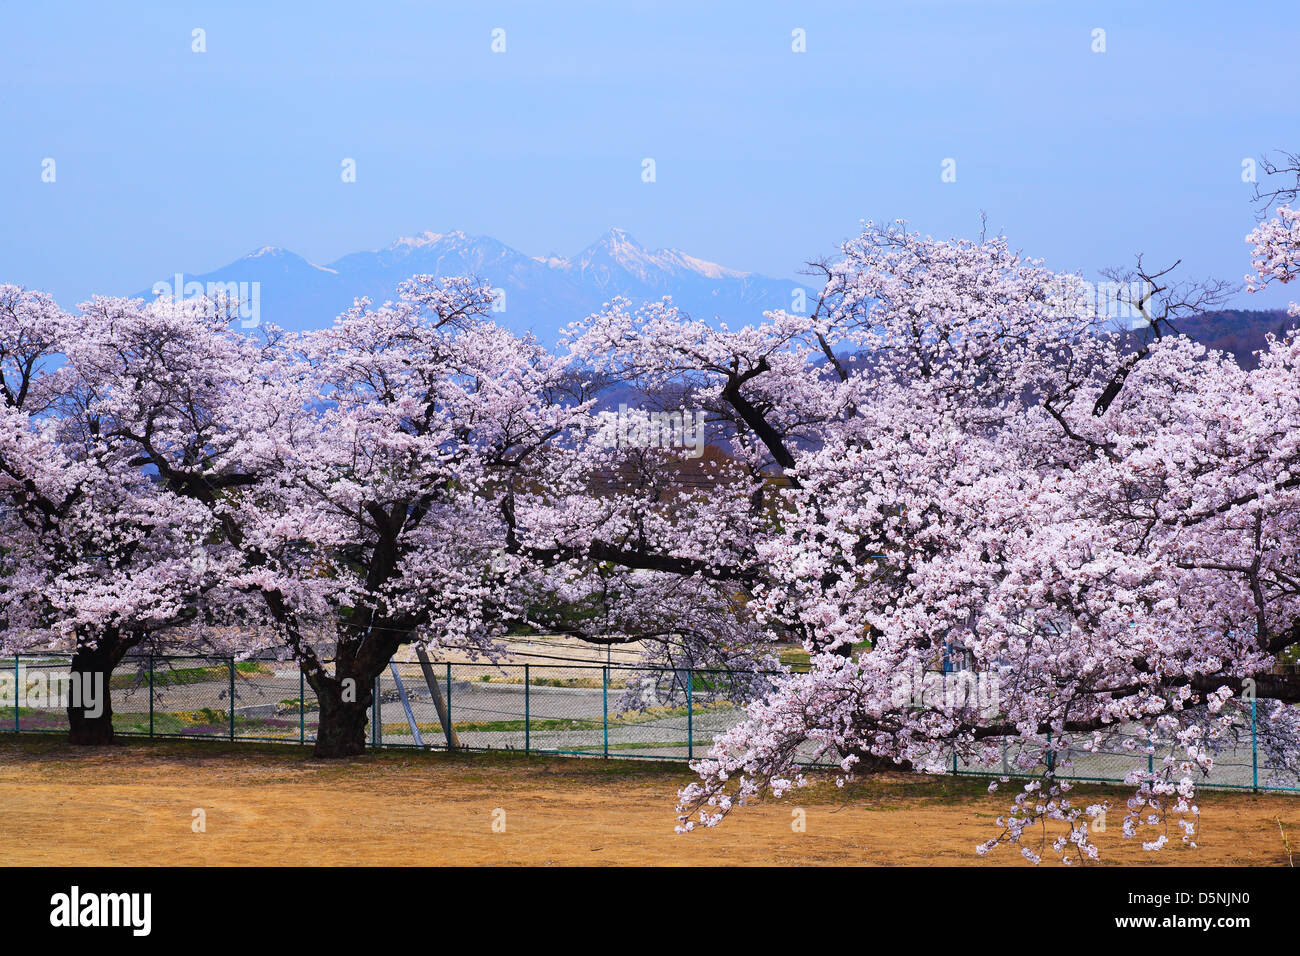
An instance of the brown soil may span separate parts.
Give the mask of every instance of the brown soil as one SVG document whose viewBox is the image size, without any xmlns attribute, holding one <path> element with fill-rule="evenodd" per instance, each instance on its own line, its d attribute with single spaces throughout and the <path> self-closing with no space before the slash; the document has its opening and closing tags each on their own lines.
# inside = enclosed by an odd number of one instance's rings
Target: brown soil
<svg viewBox="0 0 1300 956">
<path fill-rule="evenodd" d="M 1028 864 L 1013 850 L 1002 848 L 981 859 L 973 846 L 995 834 L 994 819 L 1005 809 L 1010 795 L 988 795 L 986 781 L 888 774 L 839 789 L 824 779 L 787 797 L 740 810 L 717 828 L 684 835 L 674 834 L 673 794 L 691 776 L 681 765 L 621 761 L 388 751 L 342 762 L 320 761 L 298 747 L 155 741 L 98 749 L 71 748 L 55 736 L 0 737 L 0 865 L 427 865 L 470 864 L 579 865 L 844 864 L 943 865 Z M 1202 821 L 1196 850 L 1181 845 L 1153 854 L 1120 836 L 1118 820 L 1098 840 L 1105 862 L 1115 864 L 1288 865 L 1284 835 L 1300 851 L 1300 797 L 1206 792 L 1199 797 Z M 1089 800 L 1125 798 L 1120 788 L 1080 787 Z M 796 807 L 806 813 L 806 833 L 791 830 Z M 196 808 L 206 813 L 206 833 L 191 830 Z M 493 832 L 494 811 L 504 810 L 505 832 Z"/>
</svg>

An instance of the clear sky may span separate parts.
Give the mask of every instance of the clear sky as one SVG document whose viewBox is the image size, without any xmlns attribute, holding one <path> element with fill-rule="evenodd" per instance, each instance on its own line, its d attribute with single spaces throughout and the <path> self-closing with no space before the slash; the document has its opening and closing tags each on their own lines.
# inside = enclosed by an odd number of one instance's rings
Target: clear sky
<svg viewBox="0 0 1300 956">
<path fill-rule="evenodd" d="M 856 230 L 859 220 L 906 218 L 924 233 L 977 234 L 980 210 L 1023 251 L 1089 275 L 1143 251 L 1152 263 L 1183 257 L 1188 274 L 1242 278 L 1250 265 L 1243 237 L 1254 221 L 1241 161 L 1280 148 L 1300 151 L 1300 19 L 1295 2 L 1072 3 L 912 0 L 887 3 L 419 2 L 79 2 L 0 0 L 0 280 L 51 290 L 66 307 L 94 292 L 128 294 L 174 272 L 207 272 L 263 245 L 281 245 L 319 263 L 425 230 L 485 233 L 532 254 L 573 254 L 611 226 L 622 226 L 648 246 L 670 246 L 731 266 L 785 278 Z M 1239 297 L 1244 307 L 1276 306 L 1300 293 Z M 356 160 L 356 183 L 341 181 L 345 158 Z M 956 160 L 956 182 L 940 181 L 946 158 Z M 806 53 L 792 52 L 794 29 L 806 31 Z M 642 182 L 643 159 L 654 158 L 656 181 Z M 206 53 L 192 52 L 195 28 L 205 30 Z M 491 51 L 495 28 L 505 30 L 505 53 Z M 41 182 L 46 158 L 55 159 L 55 182 Z M 1105 29 L 1105 53 L 1093 52 L 1095 28 Z"/>
</svg>

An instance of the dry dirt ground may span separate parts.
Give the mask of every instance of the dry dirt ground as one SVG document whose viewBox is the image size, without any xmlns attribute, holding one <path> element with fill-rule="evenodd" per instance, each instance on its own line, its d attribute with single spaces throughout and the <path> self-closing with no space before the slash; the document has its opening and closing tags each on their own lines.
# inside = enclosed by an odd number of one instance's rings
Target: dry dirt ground
<svg viewBox="0 0 1300 956">
<path fill-rule="evenodd" d="M 382 752 L 347 761 L 320 761 L 300 747 L 175 741 L 136 741 L 103 750 L 70 749 L 58 736 L 0 736 L 0 865 L 473 865 L 756 864 L 1029 865 L 1005 847 L 982 859 L 972 849 L 992 834 L 1010 796 L 987 794 L 987 781 L 890 774 L 838 789 L 826 779 L 784 798 L 740 810 L 714 830 L 674 834 L 673 796 L 690 775 L 681 764 L 509 755 Z M 1117 821 L 1098 840 L 1108 864 L 1288 865 L 1287 843 L 1300 852 L 1300 796 L 1202 793 L 1202 823 L 1196 851 L 1182 846 L 1152 854 L 1120 836 Z M 1120 788 L 1080 787 L 1090 799 L 1124 799 Z M 795 808 L 805 811 L 806 832 L 792 830 Z M 194 810 L 205 813 L 206 832 L 193 832 Z"/>
</svg>

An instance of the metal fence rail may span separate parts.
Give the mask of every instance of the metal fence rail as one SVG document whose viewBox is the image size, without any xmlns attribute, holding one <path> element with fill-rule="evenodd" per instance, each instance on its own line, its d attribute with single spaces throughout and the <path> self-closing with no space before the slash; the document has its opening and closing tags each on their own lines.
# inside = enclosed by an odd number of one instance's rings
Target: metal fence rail
<svg viewBox="0 0 1300 956">
<path fill-rule="evenodd" d="M 676 670 L 584 663 L 510 664 L 440 662 L 431 664 L 432 689 L 419 662 L 396 663 L 377 679 L 369 725 L 369 742 L 375 747 L 449 748 L 440 706 L 460 749 L 686 761 L 706 754 L 715 737 L 744 718 L 741 702 L 771 683 L 777 674 L 684 669 Z M 293 661 L 162 656 L 129 658 L 116 669 L 110 688 L 115 733 L 126 736 L 216 739 L 307 744 L 315 740 L 318 716 L 316 699 Z M 70 657 L 54 654 L 26 654 L 0 660 L 5 687 L 23 688 L 20 696 L 0 700 L 0 732 L 55 732 L 68 730 L 65 704 L 53 694 L 69 673 Z M 1253 706 L 1244 718 L 1238 742 L 1219 756 L 1205 786 L 1275 791 L 1300 791 L 1294 768 L 1271 766 L 1260 744 Z M 1077 781 L 1118 782 L 1136 768 L 1155 765 L 1156 758 L 1145 754 L 1137 737 L 1120 730 L 1101 751 L 1066 753 L 1057 775 Z M 1003 742 L 999 751 L 968 760 L 947 749 L 934 762 L 956 775 L 1017 777 L 1028 773 L 1016 763 L 1013 742 Z M 816 755 L 814 745 L 806 744 L 801 763 L 831 767 L 840 759 L 834 754 Z"/>
</svg>

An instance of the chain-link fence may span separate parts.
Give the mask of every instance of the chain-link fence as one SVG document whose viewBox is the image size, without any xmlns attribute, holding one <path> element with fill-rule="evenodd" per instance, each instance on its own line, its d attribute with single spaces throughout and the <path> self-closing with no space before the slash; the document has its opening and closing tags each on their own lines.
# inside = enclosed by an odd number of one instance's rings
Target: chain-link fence
<svg viewBox="0 0 1300 956">
<path fill-rule="evenodd" d="M 369 724 L 371 746 L 517 751 L 527 753 L 687 760 L 705 755 L 715 737 L 743 719 L 743 703 L 771 687 L 777 673 L 655 668 L 579 663 L 524 664 L 396 662 L 377 679 Z M 294 662 L 172 656 L 130 658 L 117 667 L 109 686 L 116 734 L 310 744 L 316 738 L 318 702 Z M 0 660 L 0 729 L 21 732 L 66 732 L 69 657 L 51 654 L 28 654 Z M 1235 738 L 1221 745 L 1206 786 L 1263 790 L 1300 790 L 1300 741 L 1277 743 L 1251 705 L 1243 710 Z M 1155 769 L 1160 760 L 1132 728 L 1118 728 L 1095 750 L 1072 748 L 1058 756 L 1057 776 L 1080 781 L 1118 782 L 1135 769 Z M 935 760 L 952 774 L 1017 777 L 1033 773 L 1011 739 L 991 743 L 981 753 L 962 756 L 946 749 Z M 812 744 L 803 745 L 802 764 L 829 766 L 839 761 L 837 753 L 817 755 Z"/>
</svg>

